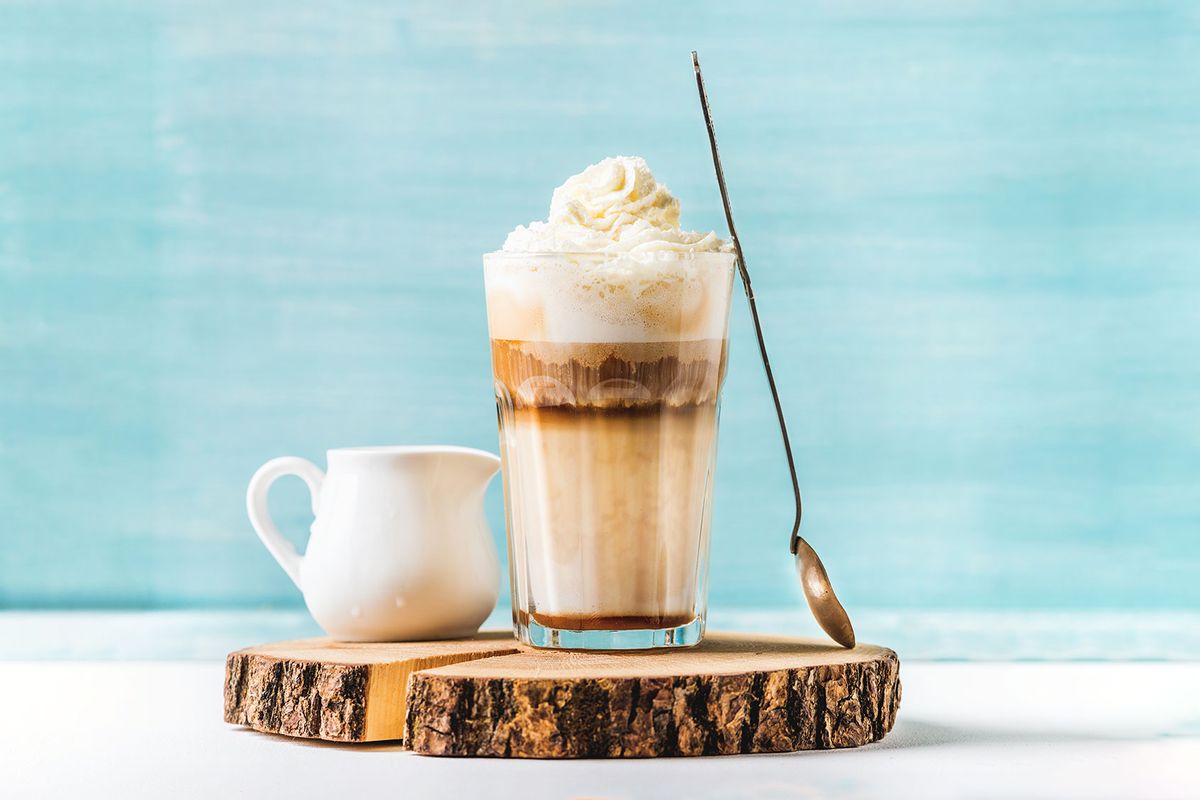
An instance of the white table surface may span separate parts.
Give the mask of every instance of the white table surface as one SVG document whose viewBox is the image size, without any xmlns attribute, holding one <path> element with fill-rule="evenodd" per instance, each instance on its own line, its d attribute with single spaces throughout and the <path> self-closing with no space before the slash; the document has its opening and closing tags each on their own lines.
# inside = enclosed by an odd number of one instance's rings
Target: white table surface
<svg viewBox="0 0 1200 800">
<path fill-rule="evenodd" d="M 215 662 L 0 662 L 0 797 L 321 798 L 391 797 L 400 798 L 632 798 L 636 797 L 859 798 L 1200 798 L 1200 663 L 902 663 L 903 700 L 896 728 L 883 742 L 857 750 L 773 755 L 631 761 L 515 761 L 419 757 L 391 745 L 339 745 L 305 742 L 250 731 L 222 723 L 222 664 Z"/>
</svg>

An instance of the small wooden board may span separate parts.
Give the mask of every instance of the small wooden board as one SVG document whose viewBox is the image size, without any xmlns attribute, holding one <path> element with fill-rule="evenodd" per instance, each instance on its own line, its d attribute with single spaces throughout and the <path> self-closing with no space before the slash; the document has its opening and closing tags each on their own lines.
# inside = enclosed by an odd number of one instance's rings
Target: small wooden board
<svg viewBox="0 0 1200 800">
<path fill-rule="evenodd" d="M 735 754 L 853 747 L 879 740 L 893 727 L 900 700 L 899 661 L 893 650 L 864 643 L 848 651 L 824 640 L 712 633 L 697 648 L 633 653 L 543 651 L 520 646 L 506 633 L 487 633 L 474 640 L 392 644 L 335 644 L 325 640 L 285 643 L 231 653 L 226 672 L 226 720 L 273 732 L 344 741 L 368 741 L 407 735 L 407 744 L 418 754 L 549 758 Z"/>
<path fill-rule="evenodd" d="M 355 742 L 403 739 L 408 678 L 414 671 L 495 655 L 519 652 L 521 647 L 509 632 L 483 632 L 470 639 L 404 643 L 351 643 L 322 638 L 279 642 L 233 652 L 227 656 L 224 695 L 224 721 L 244 725 L 256 730 L 296 737 Z"/>
</svg>

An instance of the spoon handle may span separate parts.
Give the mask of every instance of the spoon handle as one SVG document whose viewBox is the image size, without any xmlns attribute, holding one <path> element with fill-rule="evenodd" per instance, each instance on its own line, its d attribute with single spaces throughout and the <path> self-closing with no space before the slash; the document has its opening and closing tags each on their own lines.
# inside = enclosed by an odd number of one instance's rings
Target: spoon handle
<svg viewBox="0 0 1200 800">
<path fill-rule="evenodd" d="M 788 548 L 792 554 L 797 554 L 800 539 L 799 532 L 802 515 L 802 502 L 796 469 L 785 417 L 768 355 L 750 278 L 734 222 L 726 183 L 717 145 L 714 125 L 696 50 L 691 53 L 701 105 L 707 130 L 713 162 L 720 191 L 728 229 L 736 252 L 738 269 L 748 302 L 760 353 L 776 412 L 789 470 L 795 501 L 795 517 Z"/>
</svg>

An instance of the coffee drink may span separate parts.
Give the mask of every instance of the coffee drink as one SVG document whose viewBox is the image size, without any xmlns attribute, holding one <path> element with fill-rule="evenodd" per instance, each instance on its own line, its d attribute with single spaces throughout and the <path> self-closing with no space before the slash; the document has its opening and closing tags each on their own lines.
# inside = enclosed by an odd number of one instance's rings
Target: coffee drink
<svg viewBox="0 0 1200 800">
<path fill-rule="evenodd" d="M 685 625 L 695 619 L 697 581 L 701 579 L 699 558 L 708 534 L 712 458 L 715 451 L 717 397 L 724 366 L 724 340 L 627 343 L 549 343 L 497 339 L 491 342 L 508 478 L 511 521 L 525 549 L 530 615 L 542 625 L 569 630 L 663 628 Z"/>
<path fill-rule="evenodd" d="M 695 644 L 703 630 L 719 394 L 727 356 L 727 324 L 734 263 L 732 254 L 695 246 L 703 236 L 653 227 L 659 247 L 583 252 L 508 250 L 484 257 L 493 369 L 500 426 L 515 628 L 521 640 L 543 646 L 636 647 Z"/>
</svg>

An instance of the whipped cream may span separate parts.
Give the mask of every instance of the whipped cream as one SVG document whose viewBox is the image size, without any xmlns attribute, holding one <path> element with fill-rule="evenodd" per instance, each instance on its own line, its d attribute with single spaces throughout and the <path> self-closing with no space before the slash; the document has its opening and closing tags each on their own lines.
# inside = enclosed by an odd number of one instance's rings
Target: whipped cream
<svg viewBox="0 0 1200 800">
<path fill-rule="evenodd" d="M 680 204 L 665 185 L 657 181 L 643 158 L 618 156 L 604 159 L 567 180 L 553 192 L 548 221 L 519 226 L 508 235 L 503 247 L 506 252 L 610 253 L 695 252 L 728 252 L 728 245 L 714 233 L 683 231 L 680 226 Z"/>
<path fill-rule="evenodd" d="M 554 191 L 548 220 L 519 227 L 509 235 L 502 251 L 483 256 L 491 338 L 529 342 L 574 343 L 614 343 L 725 339 L 735 256 L 717 234 L 688 232 L 680 229 L 679 201 L 653 176 L 643 159 L 634 157 L 608 158 L 570 178 Z"/>
</svg>

